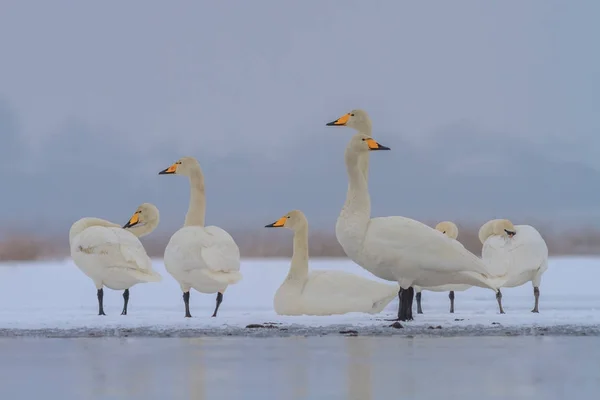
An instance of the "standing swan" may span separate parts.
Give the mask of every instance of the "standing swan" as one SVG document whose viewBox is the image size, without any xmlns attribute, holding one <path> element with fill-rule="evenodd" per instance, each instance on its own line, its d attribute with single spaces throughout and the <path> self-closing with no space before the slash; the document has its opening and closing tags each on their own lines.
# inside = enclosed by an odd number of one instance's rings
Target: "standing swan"
<svg viewBox="0 0 600 400">
<path fill-rule="evenodd" d="M 548 248 L 540 233 L 530 225 L 514 225 L 508 219 L 495 219 L 487 222 L 480 228 L 478 236 L 482 244 L 482 259 L 498 272 L 507 273 L 508 279 L 501 287 L 517 287 L 529 281 L 532 282 L 535 301 L 532 313 L 539 313 L 539 288 L 542 276 L 548 267 Z M 498 302 L 500 313 L 504 314 L 501 300 L 502 295 L 499 289 L 496 296 Z"/>
<path fill-rule="evenodd" d="M 277 314 L 282 315 L 326 315 L 343 314 L 351 312 L 362 312 L 372 314 L 378 313 L 395 298 L 398 291 L 397 285 L 390 285 L 374 281 L 343 271 L 327 270 L 309 271 L 308 258 L 308 223 L 304 214 L 298 209 L 290 212 L 275 222 L 264 227 L 271 228 L 285 227 L 294 231 L 293 248 L 293 254 L 289 272 L 285 280 L 276 292 L 274 299 L 274 307 Z"/>
<path fill-rule="evenodd" d="M 365 134 L 359 133 L 352 137 L 346 149 L 345 160 L 349 182 L 345 203 L 336 222 L 336 237 L 349 258 L 378 277 L 386 280 L 397 281 L 400 286 L 400 305 L 398 315 L 398 320 L 412 320 L 413 285 L 430 287 L 448 284 L 465 284 L 497 290 L 498 286 L 482 260 L 464 248 L 461 244 L 438 231 L 420 222 L 400 216 L 371 218 L 370 200 L 367 174 L 370 151 L 390 150 Z"/>
<path fill-rule="evenodd" d="M 159 224 L 159 213 L 157 208 L 149 203 L 144 203 L 138 207 L 128 222 L 121 229 L 121 226 L 99 218 L 83 218 L 75 222 L 70 229 L 69 238 L 71 257 L 78 268 L 94 281 L 96 286 L 99 309 L 99 315 L 105 315 L 103 307 L 103 286 L 116 290 L 123 290 L 124 305 L 121 315 L 127 315 L 127 310 L 129 298 L 129 288 L 138 283 L 153 282 L 158 282 L 163 279 L 157 272 L 153 271 L 151 260 L 147 255 L 143 246 L 138 238 L 150 234 Z"/>
<path fill-rule="evenodd" d="M 193 288 L 202 293 L 217 293 L 215 310 L 212 317 L 216 317 L 220 305 L 223 299 L 223 294 L 228 285 L 236 283 L 241 280 L 239 248 L 231 236 L 221 228 L 214 226 L 205 227 L 205 215 L 206 203 L 203 173 L 197 160 L 192 157 L 183 157 L 168 168 L 160 172 L 160 175 L 171 174 L 188 176 L 190 184 L 190 201 L 183 228 L 179 229 L 171 238 L 165 250 L 164 259 L 166 269 L 178 282 L 183 292 L 183 298 L 185 306 L 185 317 L 191 317 L 189 307 L 190 289 Z"/>
<path fill-rule="evenodd" d="M 464 285 L 455 284 L 451 285 L 445 285 L 434 287 L 422 288 L 414 285 L 414 288 L 416 293 L 417 309 L 417 314 L 423 314 L 421 303 L 421 293 L 422 289 L 436 292 L 449 291 L 450 307 L 450 313 L 454 313 L 454 307 L 455 291 L 463 291 L 471 287 L 470 285 Z M 452 221 L 443 221 L 436 225 L 435 229 L 441 232 L 450 238 L 456 240 L 458 236 L 458 228 Z"/>
</svg>

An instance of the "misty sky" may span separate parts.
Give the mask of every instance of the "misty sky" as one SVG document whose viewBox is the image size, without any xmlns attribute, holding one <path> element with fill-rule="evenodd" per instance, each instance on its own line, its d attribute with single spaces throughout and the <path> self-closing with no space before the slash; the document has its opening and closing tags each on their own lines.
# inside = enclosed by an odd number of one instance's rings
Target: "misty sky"
<svg viewBox="0 0 600 400">
<path fill-rule="evenodd" d="M 548 151 L 599 169 L 600 54 L 598 50 L 600 1 L 437 1 L 419 2 L 397 1 L 211 1 L 39 1 L 3 0 L 0 9 L 0 103 L 5 105 L 6 123 L 19 139 L 10 152 L 19 156 L 19 171 L 34 175 L 47 169 L 44 154 L 52 149 L 60 159 L 62 148 L 51 144 L 62 131 L 82 126 L 81 134 L 98 136 L 80 138 L 75 150 L 81 159 L 101 149 L 105 141 L 122 148 L 135 165 L 122 165 L 123 170 L 138 172 L 147 168 L 150 179 L 178 156 L 211 154 L 213 163 L 224 162 L 237 156 L 254 159 L 257 164 L 283 162 L 298 142 L 333 135 L 341 148 L 352 131 L 327 128 L 324 124 L 355 107 L 368 110 L 374 122 L 374 136 L 393 141 L 395 137 L 416 143 L 448 125 L 467 120 L 487 135 L 500 135 L 547 145 Z M 160 152 L 164 145 L 176 151 Z"/>
</svg>

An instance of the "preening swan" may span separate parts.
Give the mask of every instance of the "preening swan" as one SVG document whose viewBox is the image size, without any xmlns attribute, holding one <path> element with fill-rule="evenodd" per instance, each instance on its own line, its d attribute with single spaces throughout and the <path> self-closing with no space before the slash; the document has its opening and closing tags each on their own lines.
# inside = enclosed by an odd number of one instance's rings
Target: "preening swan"
<svg viewBox="0 0 600 400">
<path fill-rule="evenodd" d="M 544 240 L 538 231 L 530 225 L 513 225 L 511 221 L 506 219 L 495 219 L 487 222 L 480 228 L 478 236 L 482 244 L 482 259 L 489 264 L 491 268 L 498 273 L 507 274 L 507 280 L 500 287 L 517 287 L 529 281 L 532 281 L 535 303 L 532 312 L 539 313 L 539 301 L 541 278 L 548 267 L 548 249 Z M 502 294 L 499 289 L 496 295 L 500 313 L 504 313 L 501 300 Z"/>
<path fill-rule="evenodd" d="M 308 258 L 308 223 L 304 214 L 298 209 L 290 212 L 275 222 L 264 227 L 275 228 L 283 227 L 293 230 L 294 234 L 293 243 L 293 252 L 290 269 L 286 278 L 275 294 L 274 301 L 274 307 L 277 314 L 284 315 L 326 315 L 343 314 L 351 312 L 362 312 L 372 314 L 378 313 L 393 300 L 398 292 L 398 286 L 386 284 L 374 281 L 343 271 L 327 270 L 309 271 Z"/>
<path fill-rule="evenodd" d="M 192 157 L 183 157 L 168 168 L 160 172 L 161 175 L 171 174 L 188 176 L 190 185 L 190 201 L 183 228 L 179 229 L 171 238 L 165 250 L 164 259 L 166 269 L 178 282 L 183 292 L 183 298 L 185 306 L 185 317 L 191 317 L 189 308 L 190 288 L 202 293 L 217 293 L 215 310 L 212 316 L 216 317 L 220 305 L 223 299 L 223 294 L 228 285 L 236 283 L 241 280 L 239 248 L 231 236 L 221 228 L 214 226 L 204 226 L 206 205 L 204 179 L 201 168 L 197 160 Z"/>
<path fill-rule="evenodd" d="M 390 150 L 365 134 L 359 133 L 352 137 L 346 149 L 345 159 L 349 183 L 346 200 L 336 223 L 336 235 L 338 240 L 348 257 L 361 266 L 380 278 L 398 282 L 400 286 L 400 303 L 398 320 L 412 320 L 412 303 L 414 295 L 413 285 L 424 287 L 431 287 L 449 284 L 467 284 L 491 289 L 496 291 L 499 286 L 483 261 L 467 250 L 459 243 L 440 232 L 420 222 L 400 216 L 371 218 L 370 199 L 368 189 L 368 172 L 369 155 L 371 151 Z"/>
<path fill-rule="evenodd" d="M 83 218 L 75 222 L 70 229 L 69 238 L 71 256 L 74 262 L 86 275 L 92 279 L 97 289 L 97 294 L 99 309 L 99 315 L 105 315 L 103 307 L 103 286 L 115 290 L 123 290 L 124 306 L 121 315 L 127 315 L 127 310 L 129 298 L 129 288 L 138 283 L 161 281 L 162 277 L 157 272 L 153 271 L 151 261 L 138 238 L 150 234 L 159 224 L 159 213 L 157 208 L 149 203 L 144 203 L 138 207 L 133 215 L 123 227 L 117 224 L 98 218 Z"/>
<path fill-rule="evenodd" d="M 449 291 L 450 307 L 450 313 L 454 313 L 454 307 L 455 291 L 463 291 L 471 287 L 470 285 L 451 284 L 449 285 L 444 285 L 433 287 L 422 288 L 414 285 L 414 288 L 416 293 L 417 309 L 417 314 L 423 314 L 421 303 L 421 291 L 424 290 L 439 292 L 445 291 Z M 441 232 L 450 238 L 456 240 L 458 236 L 458 228 L 452 221 L 444 221 L 439 223 L 435 227 L 435 229 Z"/>
</svg>

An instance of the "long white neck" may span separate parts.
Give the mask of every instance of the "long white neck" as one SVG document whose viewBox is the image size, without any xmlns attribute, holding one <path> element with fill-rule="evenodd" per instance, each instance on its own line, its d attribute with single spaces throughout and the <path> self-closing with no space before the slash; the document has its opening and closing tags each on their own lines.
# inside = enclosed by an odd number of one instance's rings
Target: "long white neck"
<svg viewBox="0 0 600 400">
<path fill-rule="evenodd" d="M 368 152 L 359 153 L 347 147 L 345 155 L 345 159 L 348 177 L 348 189 L 345 203 L 341 211 L 339 219 L 343 220 L 346 224 L 345 229 L 354 233 L 360 236 L 365 234 L 367 225 L 370 219 L 371 209 L 369 192 L 368 191 L 368 176 L 369 156 Z"/>
<path fill-rule="evenodd" d="M 289 272 L 285 280 L 299 281 L 304 282 L 308 277 L 308 261 L 309 257 L 308 244 L 308 224 L 304 224 L 294 232 L 293 247 L 293 253 Z"/>
<path fill-rule="evenodd" d="M 119 225 L 103 219 L 92 217 L 87 217 L 79 220 L 74 223 L 70 229 L 69 234 L 69 242 L 71 242 L 73 238 L 81 233 L 86 229 L 93 226 L 112 227 L 122 227 Z"/>
<path fill-rule="evenodd" d="M 190 200 L 187 214 L 186 214 L 184 226 L 204 226 L 205 224 L 206 201 L 205 192 L 204 179 L 202 171 L 198 165 L 198 168 L 193 170 L 189 176 L 190 188 Z"/>
</svg>

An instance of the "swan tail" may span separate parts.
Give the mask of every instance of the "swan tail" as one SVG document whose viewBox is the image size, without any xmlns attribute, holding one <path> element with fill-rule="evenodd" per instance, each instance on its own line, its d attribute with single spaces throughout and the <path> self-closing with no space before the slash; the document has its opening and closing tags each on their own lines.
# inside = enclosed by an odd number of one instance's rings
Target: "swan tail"
<svg viewBox="0 0 600 400">
<path fill-rule="evenodd" d="M 149 283 L 154 282 L 158 282 L 162 281 L 162 276 L 158 272 L 151 270 L 128 269 L 126 273 L 133 277 L 137 280 L 141 282 Z"/>
<path fill-rule="evenodd" d="M 391 295 L 386 296 L 386 297 L 381 299 L 374 302 L 372 307 L 369 313 L 371 314 L 375 314 L 379 313 L 384 310 L 384 309 L 392 300 L 396 298 L 397 294 L 397 292 L 396 292 Z"/>
<path fill-rule="evenodd" d="M 203 273 L 211 279 L 217 282 L 229 285 L 237 283 L 242 279 L 242 274 L 238 271 L 221 271 L 203 270 Z"/>
</svg>

